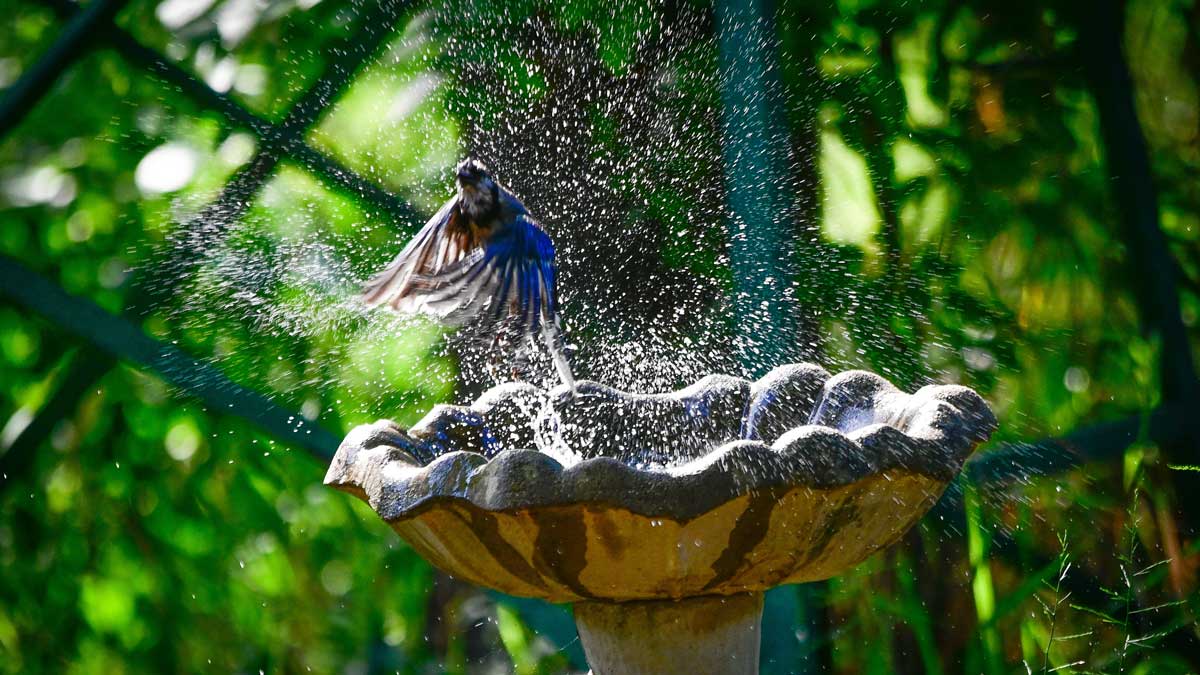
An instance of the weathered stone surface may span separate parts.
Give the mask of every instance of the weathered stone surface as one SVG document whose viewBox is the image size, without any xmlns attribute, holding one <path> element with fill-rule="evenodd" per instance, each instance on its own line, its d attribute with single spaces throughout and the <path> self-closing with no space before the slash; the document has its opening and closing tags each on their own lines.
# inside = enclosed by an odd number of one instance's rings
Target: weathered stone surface
<svg viewBox="0 0 1200 675">
<path fill-rule="evenodd" d="M 344 441 L 326 476 L 327 483 L 363 498 L 426 558 L 454 576 L 513 594 L 558 601 L 670 599 L 758 592 L 782 583 L 824 579 L 849 568 L 901 537 L 933 504 L 972 450 L 992 432 L 996 422 L 985 402 L 971 390 L 955 386 L 926 387 L 909 396 L 875 375 L 855 370 L 832 377 L 814 365 L 781 367 L 753 385 L 737 378 L 713 377 L 672 395 L 632 395 L 584 381 L 573 399 L 559 390 L 550 395 L 528 385 L 510 385 L 488 393 L 470 408 L 439 407 L 408 434 L 386 420 L 354 430 Z M 541 420 L 588 458 L 568 467 L 540 452 L 519 447 L 533 438 L 520 427 L 539 404 Z M 666 468 L 632 464 L 673 450 L 693 460 Z"/>
<path fill-rule="evenodd" d="M 825 369 L 813 364 L 790 364 L 774 369 L 754 384 L 746 417 L 745 438 L 772 443 L 789 430 L 807 424 L 820 400 L 823 386 L 830 379 L 830 375 Z"/>
<path fill-rule="evenodd" d="M 678 601 L 658 601 L 621 603 L 585 602 L 575 604 L 574 611 L 581 641 L 594 675 L 665 675 L 717 673 L 724 675 L 754 675 L 758 673 L 763 597 L 761 593 L 726 596 L 704 596 Z"/>
<path fill-rule="evenodd" d="M 422 420 L 408 430 L 409 435 L 425 445 L 435 457 L 456 451 L 463 451 L 484 454 L 491 454 L 490 434 L 488 434 L 482 416 L 468 407 L 440 404 L 435 406 Z"/>
</svg>

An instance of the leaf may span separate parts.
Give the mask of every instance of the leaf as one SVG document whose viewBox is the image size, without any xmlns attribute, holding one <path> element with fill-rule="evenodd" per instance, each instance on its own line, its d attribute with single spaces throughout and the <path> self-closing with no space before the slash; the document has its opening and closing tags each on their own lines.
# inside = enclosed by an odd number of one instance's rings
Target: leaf
<svg viewBox="0 0 1200 675">
<path fill-rule="evenodd" d="M 1071 608 L 1084 613 L 1092 615 L 1107 623 L 1114 625 L 1124 625 L 1123 622 L 1116 619 L 1106 613 L 1096 609 L 1089 607 L 1072 603 L 1069 605 Z"/>
</svg>

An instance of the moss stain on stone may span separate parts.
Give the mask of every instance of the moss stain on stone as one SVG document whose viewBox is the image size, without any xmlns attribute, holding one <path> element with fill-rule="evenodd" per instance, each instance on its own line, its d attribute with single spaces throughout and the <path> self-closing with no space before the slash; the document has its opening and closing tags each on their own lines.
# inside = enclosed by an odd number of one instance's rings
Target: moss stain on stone
<svg viewBox="0 0 1200 675">
<path fill-rule="evenodd" d="M 801 568 L 809 565 L 821 557 L 837 535 L 851 525 L 859 522 L 861 509 L 858 503 L 857 495 L 853 495 L 848 499 L 835 507 L 825 520 L 816 538 L 812 541 L 802 562 Z"/>
<path fill-rule="evenodd" d="M 516 577 L 536 588 L 544 586 L 545 581 L 535 568 L 529 564 L 523 555 L 501 534 L 498 520 L 495 515 L 481 510 L 471 509 L 467 513 L 471 529 L 487 550 L 503 568 Z"/>
<path fill-rule="evenodd" d="M 746 509 L 738 516 L 732 529 L 727 544 L 721 554 L 712 566 L 714 576 L 702 589 L 710 590 L 732 579 L 746 563 L 746 559 L 750 552 L 762 542 L 768 532 L 771 514 L 778 502 L 777 491 L 769 490 L 749 495 Z"/>
<path fill-rule="evenodd" d="M 588 534 L 582 511 L 574 509 L 546 509 L 537 516 L 538 533 L 535 543 L 534 563 L 541 573 L 557 580 L 583 598 L 592 598 L 596 596 L 579 578 L 587 564 Z"/>
</svg>

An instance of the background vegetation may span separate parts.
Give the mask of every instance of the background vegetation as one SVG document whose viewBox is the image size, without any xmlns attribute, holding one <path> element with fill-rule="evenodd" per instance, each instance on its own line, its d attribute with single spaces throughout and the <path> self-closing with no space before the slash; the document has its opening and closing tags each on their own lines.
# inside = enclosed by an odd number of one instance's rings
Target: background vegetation
<svg viewBox="0 0 1200 675">
<path fill-rule="evenodd" d="M 831 583 L 774 591 L 769 601 L 763 672 L 1196 672 L 1200 665 L 1196 591 L 1200 517 L 1195 349 L 1200 340 L 1200 10 L 1189 0 L 1083 3 L 796 1 L 761 7 L 766 24 L 722 24 L 730 5 L 687 2 L 340 2 L 333 0 L 134 0 L 109 7 L 33 109 L 0 116 L 0 142 L 0 426 L 0 672 L 563 672 L 583 665 L 567 611 L 471 589 L 429 568 L 362 504 L 319 485 L 329 439 L 380 415 L 411 425 L 434 403 L 468 396 L 485 384 L 454 340 L 433 327 L 368 320 L 337 300 L 343 282 L 376 267 L 450 192 L 449 168 L 468 149 L 490 160 L 560 242 L 567 310 L 581 374 L 640 389 L 681 386 L 707 370 L 755 372 L 782 358 L 811 357 L 832 370 L 867 366 L 910 388 L 932 380 L 976 387 L 1000 414 L 1000 431 L 930 517 L 901 544 Z M 728 299 L 747 271 L 729 244 L 731 199 L 744 189 L 766 197 L 782 247 L 770 261 L 789 277 L 773 297 L 792 337 L 763 359 Z M 0 98 L 13 99 L 80 9 L 69 2 L 8 0 L 0 36 Z M 731 43 L 754 40 L 770 65 L 759 78 L 767 125 L 730 103 Z M 739 178 L 728 150 L 756 128 L 770 140 L 757 181 Z M 119 316 L 159 343 L 141 362 L 129 353 L 139 342 L 95 317 Z M 259 392 L 294 418 L 272 425 L 246 393 Z"/>
</svg>

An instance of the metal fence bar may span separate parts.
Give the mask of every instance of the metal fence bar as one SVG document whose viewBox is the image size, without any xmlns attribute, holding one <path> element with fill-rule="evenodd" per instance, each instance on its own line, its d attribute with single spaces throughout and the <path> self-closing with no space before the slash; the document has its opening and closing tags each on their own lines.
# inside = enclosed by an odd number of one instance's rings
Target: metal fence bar
<svg viewBox="0 0 1200 675">
<path fill-rule="evenodd" d="M 273 123 L 250 112 L 226 95 L 217 92 L 155 51 L 143 45 L 110 20 L 94 26 L 95 38 L 113 49 L 130 61 L 143 67 L 152 74 L 177 87 L 179 91 L 200 105 L 217 111 L 240 126 L 250 129 L 258 135 L 266 135 Z M 68 0 L 40 0 L 43 4 L 65 21 L 72 21 L 81 13 L 78 5 Z"/>
<path fill-rule="evenodd" d="M 1009 443 L 996 450 L 982 454 L 965 466 L 964 473 L 967 478 L 981 484 L 1009 483 L 1024 481 L 1034 476 L 1057 474 L 1090 462 L 1114 460 L 1122 456 L 1124 451 L 1144 436 L 1147 441 L 1167 442 L 1184 438 L 1189 431 L 1189 423 L 1196 413 L 1187 404 L 1170 402 L 1155 410 L 1074 430 L 1063 437 L 1042 439 L 1038 441 Z"/>
<path fill-rule="evenodd" d="M 128 61 L 143 68 L 200 106 L 217 112 L 233 125 L 248 130 L 260 139 L 269 138 L 274 132 L 275 124 L 247 109 L 227 94 L 215 91 L 200 79 L 139 42 L 131 35 L 112 22 L 96 26 L 102 32 L 108 45 Z M 404 222 L 423 221 L 425 217 L 406 200 L 386 190 L 375 182 L 366 179 L 334 159 L 308 145 L 302 137 L 298 137 L 281 150 L 341 190 Z M 62 17 L 72 17 L 78 13 L 75 6 L 65 0 L 41 0 Z"/>
<path fill-rule="evenodd" d="M 769 2 L 762 0 L 719 0 L 713 4 L 719 63 L 722 70 L 723 132 L 722 140 L 727 208 L 730 214 L 726 219 L 729 264 L 733 274 L 731 306 L 736 329 L 738 358 L 750 378 L 763 377 L 771 364 L 790 363 L 800 341 L 795 303 L 786 291 L 792 259 L 790 224 L 779 215 L 787 211 L 791 194 L 781 187 L 788 183 L 777 149 L 786 137 L 776 105 L 778 89 Z M 761 640 L 761 672 L 766 675 L 831 672 L 830 651 L 819 647 L 828 643 L 829 626 L 823 580 L 798 587 L 779 587 L 766 592 Z"/>
<path fill-rule="evenodd" d="M 87 50 L 96 33 L 97 26 L 108 24 L 127 0 L 95 0 L 73 15 L 54 42 L 45 53 L 8 91 L 0 104 L 0 138 L 4 137 L 23 120 L 69 65 Z"/>
<path fill-rule="evenodd" d="M 790 194 L 783 188 L 788 182 L 777 146 L 786 138 L 776 105 L 779 84 L 773 64 L 776 60 L 768 30 L 771 11 L 764 0 L 719 0 L 714 7 L 720 67 L 727 72 L 720 82 L 723 105 L 723 153 L 725 162 L 726 204 L 731 215 L 726 225 L 730 264 L 734 278 L 731 302 L 743 366 L 753 378 L 764 375 L 771 364 L 787 363 L 797 341 L 796 306 L 785 291 L 790 274 L 792 252 L 790 223 L 780 215 L 789 207 Z"/>
<path fill-rule="evenodd" d="M 1059 474 L 1090 463 L 1111 461 L 1120 458 L 1127 449 L 1141 439 L 1162 443 L 1174 442 L 1187 437 L 1189 420 L 1195 413 L 1185 404 L 1171 403 L 1149 412 L 1094 424 L 1071 432 L 1065 436 L 1034 441 L 1006 443 L 990 451 L 976 456 L 966 463 L 961 473 L 944 493 L 929 515 L 943 522 L 960 517 L 963 509 L 963 488 L 966 481 L 993 489 L 1008 485 L 1027 483 L 1038 477 Z"/>
<path fill-rule="evenodd" d="M 328 63 L 320 78 L 292 106 L 283 121 L 278 127 L 282 141 L 290 144 L 313 124 L 358 72 L 368 59 L 377 53 L 384 41 L 393 31 L 396 22 L 404 11 L 413 3 L 409 0 L 374 0 L 365 4 L 375 6 L 362 20 L 362 27 L 342 45 L 324 49 L 338 55 Z"/>
<path fill-rule="evenodd" d="M 364 18 L 366 39 L 351 39 L 332 50 L 340 56 L 332 60 L 314 84 L 292 107 L 278 126 L 256 116 L 138 43 L 108 20 L 102 25 L 124 37 L 125 52 L 138 59 L 144 59 L 158 72 L 167 74 L 173 83 L 200 99 L 201 104 L 213 105 L 233 122 L 249 127 L 263 143 L 254 157 L 227 182 L 219 197 L 191 219 L 184 229 L 199 233 L 195 241 L 180 250 L 185 258 L 197 257 L 206 244 L 223 235 L 228 226 L 243 215 L 253 197 L 272 174 L 285 151 L 303 144 L 303 134 L 315 121 L 331 99 L 340 93 L 368 59 L 376 53 L 392 30 L 408 0 L 389 0 L 379 4 Z M 88 348 L 79 365 L 67 373 L 47 402 L 36 414 L 32 422 L 21 431 L 5 453 L 6 474 L 17 478 L 32 465 L 32 456 L 52 429 L 55 422 L 77 406 L 80 399 L 116 361 Z M 143 274 L 135 278 L 125 312 L 126 316 L 138 316 L 170 299 L 176 280 L 159 283 Z M 50 0 L 49 4 L 74 22 L 83 14 L 60 0 Z M 98 31 L 99 19 L 91 19 L 88 25 Z"/>
<path fill-rule="evenodd" d="M 261 142 L 254 156 L 226 185 L 220 197 L 184 226 L 203 235 L 198 243 L 202 246 L 208 235 L 218 236 L 249 209 L 252 197 L 273 173 L 279 162 L 290 150 L 303 144 L 305 133 L 327 107 L 330 101 L 342 91 L 370 57 L 376 54 L 393 30 L 397 18 L 408 4 L 408 0 L 381 0 L 363 19 L 364 28 L 351 39 L 328 49 L 336 55 L 315 82 L 293 105 L 279 124 L 271 125 L 259 137 Z M 255 124 L 254 130 L 260 130 L 260 125 Z M 207 85 L 202 85 L 215 95 Z"/>
<path fill-rule="evenodd" d="M 11 257 L 0 255 L 0 289 L 15 302 L 115 358 L 127 360 L 160 376 L 166 381 L 218 410 L 249 421 L 280 440 L 297 446 L 324 460 L 330 459 L 341 440 L 328 430 L 302 422 L 303 418 L 266 397 L 234 383 L 212 365 L 197 359 L 177 348 L 146 335 L 139 327 L 125 319 L 107 312 L 91 301 L 68 294 L 55 284 Z M 4 473 L 8 473 L 9 455 L 0 458 Z"/>
<path fill-rule="evenodd" d="M 355 172 L 306 144 L 302 144 L 290 149 L 292 158 L 346 194 L 379 209 L 394 219 L 391 224 L 395 227 L 406 229 L 401 223 L 407 223 L 412 230 L 424 223 L 428 215 L 421 212 L 407 201 L 390 192 L 372 181 L 363 178 Z"/>
</svg>

